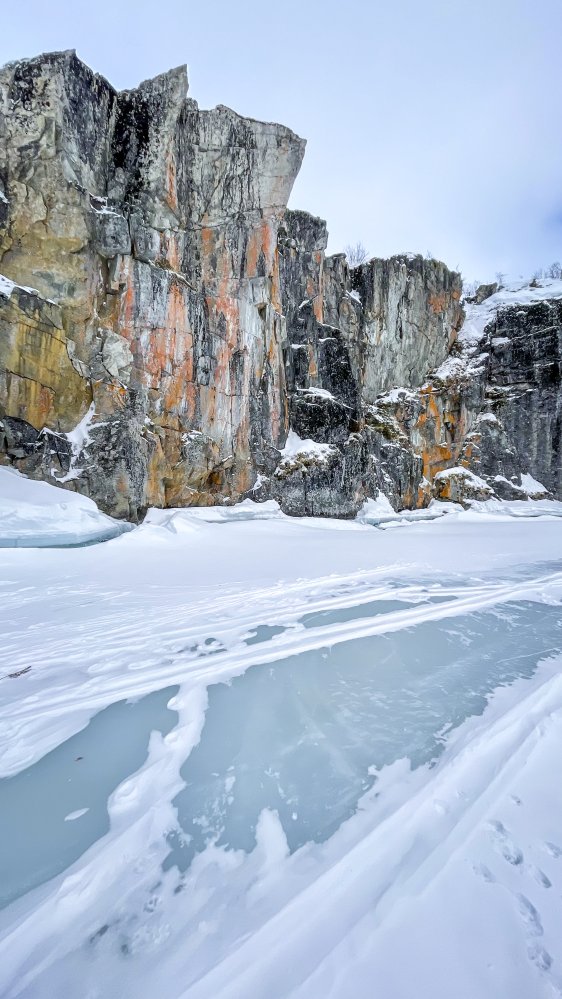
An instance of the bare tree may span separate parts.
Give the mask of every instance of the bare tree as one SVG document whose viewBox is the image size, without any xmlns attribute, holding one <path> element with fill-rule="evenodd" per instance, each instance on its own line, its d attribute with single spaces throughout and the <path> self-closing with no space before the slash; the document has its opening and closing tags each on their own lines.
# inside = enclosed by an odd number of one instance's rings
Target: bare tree
<svg viewBox="0 0 562 999">
<path fill-rule="evenodd" d="M 474 280 L 471 282 L 463 281 L 463 293 L 465 300 L 475 296 L 477 290 L 481 283 L 479 280 Z"/>
<path fill-rule="evenodd" d="M 548 278 L 555 279 L 559 280 L 562 276 L 562 267 L 559 262 L 554 262 L 548 267 L 546 271 L 546 275 Z"/>
<path fill-rule="evenodd" d="M 354 268 L 359 266 L 367 261 L 369 257 L 368 251 L 362 242 L 358 241 L 355 245 L 348 245 L 343 249 L 350 268 Z"/>
<path fill-rule="evenodd" d="M 506 275 L 502 271 L 497 271 L 495 277 L 496 277 L 496 281 L 500 289 L 503 285 L 504 280 Z"/>
</svg>

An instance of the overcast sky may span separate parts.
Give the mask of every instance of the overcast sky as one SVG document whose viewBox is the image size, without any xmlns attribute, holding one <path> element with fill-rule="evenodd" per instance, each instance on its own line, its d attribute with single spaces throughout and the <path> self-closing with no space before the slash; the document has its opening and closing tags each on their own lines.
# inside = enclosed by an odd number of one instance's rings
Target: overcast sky
<svg viewBox="0 0 562 999">
<path fill-rule="evenodd" d="M 471 279 L 490 279 L 499 271 L 525 275 L 562 257 L 562 0 L 257 0 L 96 0 L 92 3 L 64 0 L 29 0 L 2 12 L 0 63 L 54 49 L 75 48 L 82 59 L 122 89 L 174 66 L 188 62 L 191 94 L 206 109 L 222 102 L 249 116 L 284 122 L 309 141 L 290 204 L 327 218 L 332 252 L 360 239 L 374 256 L 406 251 L 431 252 Z"/>
</svg>

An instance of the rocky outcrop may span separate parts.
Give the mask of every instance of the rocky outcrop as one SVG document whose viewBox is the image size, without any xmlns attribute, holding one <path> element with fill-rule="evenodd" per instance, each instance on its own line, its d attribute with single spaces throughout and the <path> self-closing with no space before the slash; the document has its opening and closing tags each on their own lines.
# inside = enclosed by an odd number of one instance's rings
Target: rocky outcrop
<svg viewBox="0 0 562 999">
<path fill-rule="evenodd" d="M 137 520 L 146 507 L 233 502 L 245 496 L 277 499 L 290 514 L 354 516 L 365 499 L 382 491 L 398 509 L 426 505 L 433 496 L 463 501 L 491 496 L 562 495 L 560 459 L 562 304 L 538 288 L 524 303 L 491 285 L 477 289 L 464 328 L 460 276 L 438 261 L 405 254 L 350 269 L 344 255 L 325 256 L 328 236 L 325 221 L 285 207 L 304 152 L 304 142 L 287 128 L 240 117 L 224 106 L 203 112 L 187 95 L 186 68 L 177 69 L 121 94 L 67 51 L 6 66 L 0 77 L 0 461 L 90 496 L 108 513 Z"/>
<path fill-rule="evenodd" d="M 521 473 L 530 475 L 558 498 L 562 497 L 562 463 L 561 443 L 562 421 L 562 300 L 540 301 L 523 307 L 519 305 L 500 308 L 486 330 L 481 346 L 486 352 L 484 395 L 483 405 L 471 433 L 467 437 L 462 453 L 470 467 L 492 484 L 499 495 L 514 499 L 521 487 Z"/>
<path fill-rule="evenodd" d="M 440 262 L 406 254 L 386 260 L 374 259 L 351 272 L 343 254 L 324 258 L 327 235 L 324 222 L 302 212 L 286 212 L 284 226 L 287 233 L 281 255 L 282 306 L 287 318 L 286 372 L 291 427 L 300 436 L 333 445 L 329 466 L 307 462 L 306 469 L 281 464 L 272 481 L 271 494 L 292 512 L 353 515 L 366 498 L 381 490 L 400 508 L 428 501 L 431 495 L 422 488 L 424 465 L 420 450 L 413 448 L 407 429 L 387 416 L 381 394 L 395 385 L 420 386 L 431 369 L 447 358 L 462 322 L 460 277 Z"/>
</svg>

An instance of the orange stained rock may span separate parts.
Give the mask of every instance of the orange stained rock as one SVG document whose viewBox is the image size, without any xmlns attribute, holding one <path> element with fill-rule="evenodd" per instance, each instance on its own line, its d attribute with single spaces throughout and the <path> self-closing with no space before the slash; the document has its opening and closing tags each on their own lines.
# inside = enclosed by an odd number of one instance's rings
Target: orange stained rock
<svg viewBox="0 0 562 999">
<path fill-rule="evenodd" d="M 175 158 L 172 150 L 169 150 L 166 159 L 166 200 L 171 209 L 176 212 L 178 208 L 176 174 L 176 167 Z"/>
<path fill-rule="evenodd" d="M 180 267 L 179 248 L 179 242 L 176 233 L 168 230 L 160 233 L 160 256 L 172 270 L 179 271 Z"/>
<path fill-rule="evenodd" d="M 127 396 L 127 390 L 125 386 L 114 382 L 111 382 L 104 385 L 105 392 L 112 398 L 113 406 L 116 408 L 121 409 L 124 407 Z"/>
<path fill-rule="evenodd" d="M 279 252 L 276 244 L 275 245 L 273 257 L 273 265 L 271 291 L 271 304 L 274 310 L 279 313 L 282 313 L 280 280 L 279 265 Z"/>
<path fill-rule="evenodd" d="M 35 408 L 37 415 L 37 426 L 42 426 L 47 423 L 53 409 L 55 401 L 55 392 L 50 388 L 43 385 L 38 385 L 37 396 L 35 402 L 35 407 L 33 407 L 33 399 L 30 400 L 32 407 Z"/>
<path fill-rule="evenodd" d="M 258 264 L 260 256 L 263 252 L 266 264 L 266 276 L 272 276 L 275 266 L 275 258 L 276 258 L 272 227 L 271 223 L 267 220 L 262 220 L 261 224 L 251 230 L 249 235 L 246 253 L 246 265 L 245 270 L 246 276 L 250 278 L 258 276 Z"/>
<path fill-rule="evenodd" d="M 433 312 L 436 314 L 442 313 L 446 311 L 448 300 L 446 293 L 442 292 L 443 293 L 431 295 L 429 298 L 429 305 Z"/>
</svg>

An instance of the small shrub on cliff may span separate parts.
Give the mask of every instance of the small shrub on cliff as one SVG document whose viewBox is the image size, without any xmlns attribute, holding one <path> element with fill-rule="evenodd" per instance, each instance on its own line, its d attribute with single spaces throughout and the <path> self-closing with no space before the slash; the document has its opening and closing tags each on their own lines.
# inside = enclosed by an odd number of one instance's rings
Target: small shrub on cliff
<svg viewBox="0 0 562 999">
<path fill-rule="evenodd" d="M 360 241 L 353 245 L 348 244 L 344 249 L 344 251 L 349 267 L 352 269 L 359 266 L 367 261 L 369 257 L 368 249 Z"/>
</svg>

